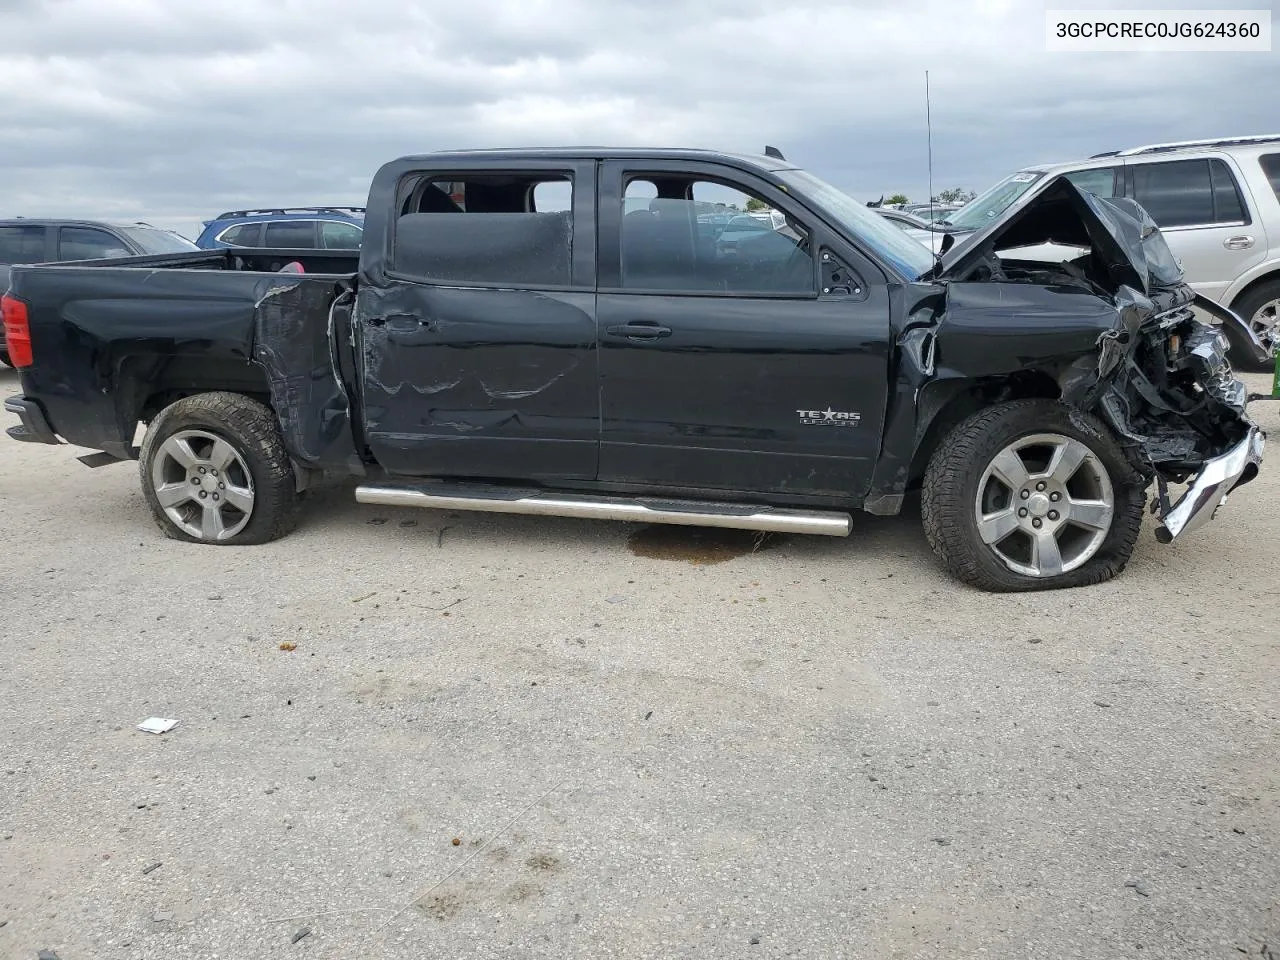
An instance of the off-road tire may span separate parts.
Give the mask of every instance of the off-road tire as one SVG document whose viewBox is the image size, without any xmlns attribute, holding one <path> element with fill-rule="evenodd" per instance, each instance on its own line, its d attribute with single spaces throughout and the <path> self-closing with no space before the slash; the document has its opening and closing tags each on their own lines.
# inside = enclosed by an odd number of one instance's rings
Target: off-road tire
<svg viewBox="0 0 1280 960">
<path fill-rule="evenodd" d="M 274 413 L 264 405 L 246 396 L 227 392 L 209 392 L 185 398 L 166 407 L 150 424 L 141 447 L 139 468 L 143 491 L 155 522 L 168 537 L 188 542 L 221 545 L 249 545 L 265 543 L 282 537 L 295 527 L 300 497 L 296 487 L 294 470 L 283 443 Z M 249 521 L 243 529 L 227 539 L 214 541 L 193 536 L 175 525 L 158 501 L 151 480 L 153 463 L 163 442 L 178 431 L 198 429 L 215 435 L 229 443 L 243 460 L 253 480 L 254 502 Z"/>
<path fill-rule="evenodd" d="M 950 574 L 965 583 L 992 592 L 1034 591 L 1084 586 L 1105 582 L 1123 571 L 1130 557 L 1142 524 L 1148 481 L 1131 466 L 1109 431 L 1097 419 L 1052 400 L 1030 399 L 1002 403 L 975 413 L 955 427 L 941 442 L 928 463 L 922 490 L 922 519 L 927 541 Z M 975 511 L 979 484 L 994 456 L 1019 438 L 1046 432 L 1060 434 L 1086 444 L 1105 468 L 1113 489 L 1114 509 L 1110 528 L 1097 552 L 1078 568 L 1052 577 L 1033 577 L 1009 569 L 979 536 Z"/>
</svg>

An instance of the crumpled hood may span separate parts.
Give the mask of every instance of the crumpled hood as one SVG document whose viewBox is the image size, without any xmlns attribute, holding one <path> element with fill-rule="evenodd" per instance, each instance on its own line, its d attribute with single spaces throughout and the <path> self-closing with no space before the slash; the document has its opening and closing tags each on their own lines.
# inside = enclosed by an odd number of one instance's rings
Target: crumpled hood
<svg viewBox="0 0 1280 960">
<path fill-rule="evenodd" d="M 1061 175 L 1040 184 L 1031 197 L 1009 209 L 980 230 L 971 233 L 945 253 L 935 279 L 948 279 L 964 273 L 977 261 L 997 248 L 1002 250 L 1051 243 L 1067 246 L 1091 247 L 1113 284 L 1113 289 L 1128 285 L 1148 296 L 1160 289 L 1182 282 L 1182 271 L 1155 223 L 1140 205 L 1128 198 L 1104 199 L 1082 191 Z"/>
<path fill-rule="evenodd" d="M 942 255 L 931 276 L 939 281 L 963 277 L 981 261 L 990 259 L 999 248 L 1007 261 L 1011 249 L 1048 244 L 1089 248 L 1094 259 L 1094 278 L 1105 277 L 1109 294 L 1123 294 L 1125 287 L 1151 299 L 1183 284 L 1183 272 L 1157 225 L 1137 202 L 1128 198 L 1103 199 L 1079 189 L 1065 177 L 1059 175 L 1040 184 L 1030 198 L 1008 210 L 985 227 L 970 234 Z M 1272 354 L 1243 320 L 1226 308 L 1197 294 L 1194 304 L 1235 329 L 1243 343 L 1248 343 L 1257 362 L 1268 362 Z"/>
</svg>

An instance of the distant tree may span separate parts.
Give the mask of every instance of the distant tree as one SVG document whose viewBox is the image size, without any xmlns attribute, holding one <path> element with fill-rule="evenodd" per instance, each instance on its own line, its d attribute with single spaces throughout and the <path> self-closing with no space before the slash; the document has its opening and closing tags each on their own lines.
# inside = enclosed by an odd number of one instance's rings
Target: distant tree
<svg viewBox="0 0 1280 960">
<path fill-rule="evenodd" d="M 974 191 L 963 188 L 952 188 L 941 192 L 937 197 L 938 201 L 944 203 L 966 203 L 975 198 L 976 194 Z"/>
<path fill-rule="evenodd" d="M 747 199 L 746 204 L 746 210 L 749 212 L 755 212 L 764 211 L 769 209 L 768 205 L 763 201 L 757 198 L 752 197 Z"/>
<path fill-rule="evenodd" d="M 886 204 L 891 205 L 899 205 L 909 203 L 909 198 L 904 194 L 900 193 L 896 193 L 882 201 Z"/>
</svg>

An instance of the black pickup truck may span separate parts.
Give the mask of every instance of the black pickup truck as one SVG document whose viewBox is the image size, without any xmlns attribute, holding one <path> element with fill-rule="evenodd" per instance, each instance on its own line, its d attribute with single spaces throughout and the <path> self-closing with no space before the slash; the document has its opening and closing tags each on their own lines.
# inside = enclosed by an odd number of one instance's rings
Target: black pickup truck
<svg viewBox="0 0 1280 960">
<path fill-rule="evenodd" d="M 1100 200 L 1059 178 L 938 257 L 848 196 L 782 159 L 686 150 L 553 150 L 440 152 L 386 163 L 371 184 L 363 249 L 350 255 L 241 250 L 14 268 L 2 315 L 24 392 L 4 405 L 21 419 L 11 437 L 91 448 L 88 464 L 138 458 L 144 493 L 163 532 L 191 542 L 250 545 L 283 535 L 294 521 L 299 496 L 321 471 L 356 475 L 359 502 L 848 535 L 853 510 L 892 515 L 919 488 L 927 538 L 948 570 L 963 581 L 994 591 L 1089 585 L 1115 576 L 1130 558 L 1150 491 L 1163 542 L 1205 523 L 1232 489 L 1257 474 L 1264 438 L 1246 414 L 1246 392 L 1229 367 L 1221 324 L 1245 325 L 1186 286 L 1161 234 L 1132 200 Z M 1074 248 L 1071 260 L 1053 263 L 1018 253 L 1052 243 Z M 139 422 L 148 426 L 140 449 L 132 444 Z"/>
</svg>

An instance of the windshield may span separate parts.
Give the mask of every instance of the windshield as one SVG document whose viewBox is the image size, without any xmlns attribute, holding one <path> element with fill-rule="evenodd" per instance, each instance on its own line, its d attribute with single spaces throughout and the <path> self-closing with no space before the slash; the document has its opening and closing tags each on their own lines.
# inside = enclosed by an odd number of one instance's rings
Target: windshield
<svg viewBox="0 0 1280 960">
<path fill-rule="evenodd" d="M 1029 190 L 1044 174 L 1038 171 L 1020 171 L 1002 180 L 951 215 L 938 221 L 942 225 L 960 231 L 972 231 L 980 229 L 1007 209 Z"/>
<path fill-rule="evenodd" d="M 903 231 L 845 193 L 804 171 L 794 170 L 777 171 L 776 175 L 781 182 L 811 199 L 826 210 L 856 239 L 864 243 L 875 253 L 909 279 L 915 280 L 932 266 L 933 258 L 930 252 L 924 245 L 908 236 Z"/>
<path fill-rule="evenodd" d="M 130 227 L 120 227 L 118 230 L 139 246 L 147 254 L 161 254 L 198 251 L 200 248 L 190 241 L 172 232 L 149 227 L 132 226 Z"/>
</svg>

